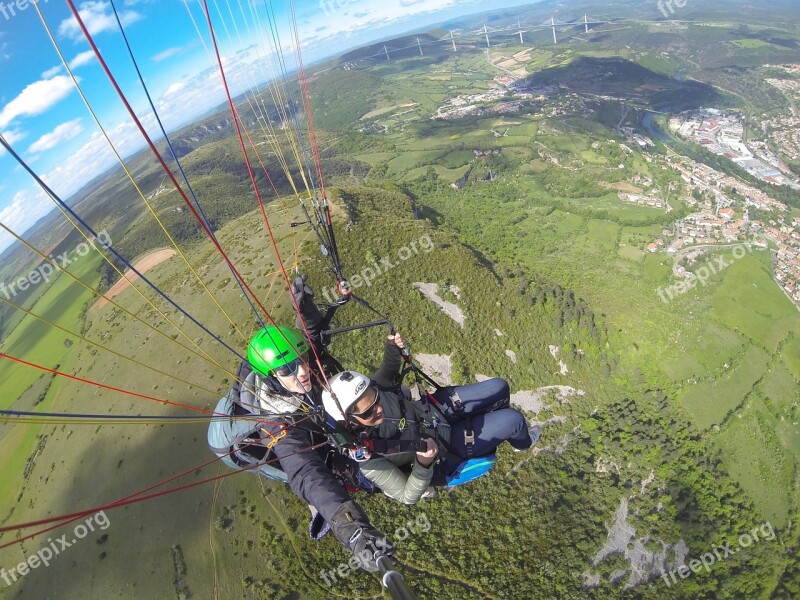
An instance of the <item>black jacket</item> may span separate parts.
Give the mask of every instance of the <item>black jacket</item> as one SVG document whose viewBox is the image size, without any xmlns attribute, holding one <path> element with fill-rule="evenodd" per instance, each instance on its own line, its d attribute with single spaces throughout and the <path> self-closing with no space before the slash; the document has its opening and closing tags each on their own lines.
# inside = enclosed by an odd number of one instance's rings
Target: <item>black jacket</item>
<svg viewBox="0 0 800 600">
<path fill-rule="evenodd" d="M 294 417 L 280 419 L 272 417 L 271 421 L 290 425 L 286 430 L 286 435 L 272 447 L 271 454 L 267 459 L 278 458 L 279 465 L 272 462 L 288 475 L 290 488 L 307 503 L 313 505 L 329 523 L 333 516 L 343 503 L 349 501 L 350 497 L 343 484 L 325 463 L 332 446 L 326 445 L 313 451 L 308 448 L 328 441 L 320 427 L 309 420 L 301 421 L 298 426 L 293 426 Z M 250 395 L 242 392 L 240 384 L 236 382 L 231 391 L 236 402 L 246 396 L 244 403 L 237 402 L 236 414 L 258 414 Z M 252 367 L 246 361 L 241 364 L 237 376 L 242 381 L 247 379 Z M 242 452 L 255 454 L 258 459 L 264 458 L 264 446 L 257 446 L 250 449 L 246 448 Z M 263 428 L 276 438 L 281 434 L 281 427 L 277 425 L 268 425 Z M 319 389 L 315 387 L 311 394 L 321 403 Z M 264 440 L 269 440 L 269 436 L 263 435 Z"/>
<path fill-rule="evenodd" d="M 400 369 L 403 363 L 401 351 L 397 346 L 387 343 L 384 352 L 384 359 L 382 365 L 372 378 L 378 386 L 378 391 L 384 414 L 383 422 L 378 426 L 369 430 L 369 437 L 373 439 L 415 441 L 425 437 L 431 437 L 437 440 L 440 447 L 449 445 L 450 435 L 450 427 L 442 412 L 426 398 L 413 402 L 403 393 L 397 380 Z"/>
</svg>

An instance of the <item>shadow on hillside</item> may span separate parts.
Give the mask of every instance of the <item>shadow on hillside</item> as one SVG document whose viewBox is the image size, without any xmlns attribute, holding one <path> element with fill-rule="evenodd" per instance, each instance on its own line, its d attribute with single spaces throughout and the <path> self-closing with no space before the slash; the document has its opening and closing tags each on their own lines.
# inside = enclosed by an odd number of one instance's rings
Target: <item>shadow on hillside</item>
<svg viewBox="0 0 800 600">
<path fill-rule="evenodd" d="M 716 90 L 710 85 L 696 81 L 680 81 L 646 68 L 639 64 L 623 58 L 606 58 L 580 57 L 566 65 L 551 68 L 538 72 L 524 80 L 529 87 L 555 86 L 564 93 L 574 93 L 599 97 L 624 98 L 655 109 L 663 109 L 668 108 L 672 111 L 686 110 L 711 104 L 721 99 Z"/>
<path fill-rule="evenodd" d="M 105 529 L 97 528 L 59 555 L 46 570 L 40 569 L 25 577 L 18 588 L 22 597 L 86 597 L 85 590 L 116 590 L 126 597 L 161 597 L 173 587 L 176 574 L 172 548 L 179 544 L 186 563 L 185 582 L 194 597 L 207 597 L 203 589 L 213 578 L 214 561 L 209 552 L 209 529 L 212 517 L 219 514 L 220 506 L 211 515 L 215 483 L 210 481 L 189 489 L 128 506 L 105 510 L 108 524 Z M 186 471 L 188 475 L 145 493 L 149 494 L 232 472 L 218 461 L 201 469 L 192 469 L 214 458 L 206 443 L 207 423 L 193 424 L 137 425 L 98 427 L 76 425 L 74 433 L 93 436 L 83 456 L 59 455 L 57 448 L 69 435 L 59 427 L 53 432 L 29 480 L 27 491 L 21 502 L 27 506 L 32 502 L 35 515 L 42 518 L 76 511 L 109 503 Z M 269 510 L 260 498 L 259 476 L 239 472 L 223 482 L 227 489 L 244 490 L 240 498 L 262 510 Z M 48 533 L 54 540 L 66 533 L 68 541 L 75 536 L 74 528 L 85 522 L 85 517 Z M 44 535 L 24 543 L 25 554 L 33 554 L 48 544 Z M 144 413 L 161 413 L 165 411 L 144 409 Z M 3 542 L 14 539 L 5 534 Z M 104 525 L 102 517 L 94 523 Z M 60 474 L 62 483 L 54 481 Z M 230 500 L 230 490 L 224 498 Z"/>
<path fill-rule="evenodd" d="M 386 42 L 375 43 L 358 49 L 343 55 L 339 60 L 343 63 L 364 60 L 382 60 L 389 62 L 393 59 L 408 58 L 412 57 L 433 59 L 437 64 L 443 56 L 449 56 L 451 52 L 448 44 L 430 33 L 400 37 Z M 388 51 L 390 59 L 386 61 L 385 55 Z M 422 49 L 422 56 L 420 56 L 420 45 Z"/>
</svg>

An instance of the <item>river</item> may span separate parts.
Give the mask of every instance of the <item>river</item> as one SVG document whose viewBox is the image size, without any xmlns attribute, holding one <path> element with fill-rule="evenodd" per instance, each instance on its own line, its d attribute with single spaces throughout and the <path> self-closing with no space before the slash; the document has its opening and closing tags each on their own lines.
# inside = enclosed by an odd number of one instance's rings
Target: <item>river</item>
<svg viewBox="0 0 800 600">
<path fill-rule="evenodd" d="M 642 120 L 642 125 L 650 132 L 651 136 L 660 140 L 661 141 L 669 141 L 670 137 L 661 131 L 656 125 L 653 121 L 654 113 L 648 111 L 645 115 Z"/>
</svg>

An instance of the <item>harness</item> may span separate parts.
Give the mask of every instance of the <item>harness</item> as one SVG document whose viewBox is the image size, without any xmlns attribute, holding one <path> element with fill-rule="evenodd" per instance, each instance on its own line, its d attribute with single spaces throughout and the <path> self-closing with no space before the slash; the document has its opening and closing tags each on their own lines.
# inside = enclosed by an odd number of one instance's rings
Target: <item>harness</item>
<svg viewBox="0 0 800 600">
<path fill-rule="evenodd" d="M 243 397 L 244 392 L 260 391 L 243 388 L 242 384 L 253 372 L 252 366 L 246 361 L 242 361 L 237 369 L 235 380 L 227 395 L 218 402 L 214 413 L 231 415 L 231 419 L 215 418 L 209 426 L 208 435 L 208 443 L 212 451 L 220 457 L 231 468 L 253 468 L 270 478 L 288 482 L 288 476 L 279 467 L 264 464 L 277 458 L 271 449 L 288 433 L 288 426 L 292 426 L 294 418 L 288 414 L 284 419 L 288 423 L 278 431 L 270 431 L 259 422 L 240 418 L 248 416 L 258 418 L 260 413 L 260 406 L 253 401 L 248 402 Z M 309 427 L 298 427 L 306 430 L 313 436 L 323 437 L 325 434 L 321 426 L 313 425 Z M 283 395 L 269 379 L 264 379 L 268 388 L 277 395 Z"/>
<path fill-rule="evenodd" d="M 412 440 L 369 439 L 367 431 L 356 432 L 349 426 L 334 422 L 336 426 L 336 431 L 328 434 L 332 444 L 350 457 L 354 461 L 360 463 L 371 459 L 376 454 L 386 456 L 412 452 L 424 451 L 428 446 L 422 439 Z M 403 420 L 407 420 L 407 414 L 403 399 L 399 396 Z"/>
<path fill-rule="evenodd" d="M 456 422 L 463 422 L 465 427 L 464 432 L 464 441 L 467 458 L 471 459 L 473 455 L 475 439 L 472 423 L 472 415 L 466 412 L 462 401 L 454 387 L 441 386 L 411 361 L 407 351 L 403 351 L 402 356 L 407 365 L 400 375 L 401 381 L 409 372 L 413 373 L 420 398 L 427 398 L 429 402 L 438 408 L 451 425 Z M 423 379 L 435 387 L 437 391 L 444 389 L 448 391 L 449 406 L 444 406 L 423 386 Z M 404 410 L 402 402 L 401 397 L 401 410 Z"/>
<path fill-rule="evenodd" d="M 212 451 L 228 466 L 235 469 L 250 469 L 254 472 L 259 472 L 268 478 L 288 482 L 288 476 L 281 469 L 266 463 L 274 457 L 269 445 L 265 446 L 260 433 L 261 428 L 260 424 L 236 417 L 253 415 L 236 403 L 230 395 L 219 400 L 214 412 L 218 414 L 227 414 L 231 417 L 227 419 L 217 417 L 212 420 L 208 430 L 208 444 Z"/>
</svg>

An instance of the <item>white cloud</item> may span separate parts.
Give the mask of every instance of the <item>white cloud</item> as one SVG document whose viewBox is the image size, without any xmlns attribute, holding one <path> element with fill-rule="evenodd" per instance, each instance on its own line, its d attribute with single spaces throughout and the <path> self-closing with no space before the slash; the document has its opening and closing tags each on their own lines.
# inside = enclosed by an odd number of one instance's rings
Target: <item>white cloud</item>
<svg viewBox="0 0 800 600">
<path fill-rule="evenodd" d="M 165 50 L 153 56 L 152 59 L 155 62 L 160 62 L 165 60 L 183 51 L 183 47 L 173 47 Z"/>
<path fill-rule="evenodd" d="M 73 139 L 83 131 L 83 127 L 80 123 L 81 119 L 78 118 L 59 125 L 53 131 L 42 136 L 28 148 L 28 153 L 37 154 L 53 148 L 62 143 Z"/>
<path fill-rule="evenodd" d="M 41 79 L 49 79 L 60 73 L 62 69 L 61 65 L 57 65 L 46 71 L 41 75 Z"/>
<path fill-rule="evenodd" d="M 436 12 L 456 6 L 457 0 L 404 0 L 392 3 L 381 0 L 346 1 L 342 0 L 329 0 L 321 2 L 319 11 L 315 10 L 310 14 L 306 13 L 300 26 L 302 30 L 300 37 L 302 46 L 307 47 L 327 39 L 339 37 L 347 37 L 358 31 L 368 28 L 384 27 L 398 21 L 406 20 L 418 15 Z M 325 28 L 321 31 L 314 29 L 320 26 Z"/>
<path fill-rule="evenodd" d="M 170 96 L 184 89 L 187 85 L 184 81 L 180 81 L 170 85 L 166 91 L 164 92 L 163 96 L 166 97 Z"/>
<path fill-rule="evenodd" d="M 0 222 L 19 235 L 21 235 L 54 207 L 53 203 L 44 193 L 38 190 L 23 190 L 15 194 L 10 204 L 0 211 Z M 14 238 L 3 230 L 0 234 L 0 250 L 4 249 L 14 242 Z"/>
<path fill-rule="evenodd" d="M 92 180 L 110 168 L 119 164 L 105 138 L 98 132 L 93 132 L 87 142 L 60 162 L 53 170 L 41 177 L 61 198 L 65 200 Z M 127 119 L 113 127 L 105 129 L 115 147 L 122 157 L 126 157 L 141 149 L 145 143 L 137 127 L 131 120 Z M 151 112 L 141 119 L 146 130 L 151 131 L 155 128 L 155 120 Z"/>
<path fill-rule="evenodd" d="M 168 88 L 156 101 L 157 110 L 168 131 L 177 126 L 219 104 L 226 100 L 218 68 L 209 68 L 202 71 L 187 81 L 181 81 L 171 84 Z M 241 72 L 234 68 L 226 66 L 226 74 L 229 78 L 229 83 L 233 97 L 244 90 L 239 84 L 241 77 L 237 76 Z"/>
<path fill-rule="evenodd" d="M 189 80 L 174 82 L 156 102 L 159 113 L 168 130 L 198 116 L 210 108 L 223 102 L 225 98 L 217 69 L 205 69 Z M 95 132 L 77 151 L 71 153 L 42 178 L 64 201 L 92 180 L 118 163 L 106 140 L 99 132 Z M 128 117 L 115 126 L 106 129 L 120 156 L 126 157 L 142 149 L 145 143 L 135 124 Z M 77 135 L 76 129 L 81 127 L 75 122 L 67 122 L 36 141 L 29 150 L 34 151 L 53 147 L 61 141 Z M 153 114 L 148 111 L 141 119 L 146 130 L 152 133 L 157 129 Z M 30 226 L 46 212 L 31 211 L 31 218 L 19 224 L 15 231 L 21 231 Z M 251 65 L 235 58 L 235 71 L 240 72 Z M 237 83 L 232 83 L 232 93 L 237 94 L 242 91 Z M 0 250 L 10 242 L 0 234 Z M 19 209 L 21 201 L 29 202 L 29 196 L 20 196 L 20 201 L 13 205 Z"/>
<path fill-rule="evenodd" d="M 7 142 L 9 144 L 13 146 L 16 142 L 21 140 L 27 137 L 27 133 L 22 131 L 17 130 L 1 131 L 0 135 L 2 135 Z M 0 157 L 4 156 L 7 153 L 4 147 L 0 146 Z"/>
<path fill-rule="evenodd" d="M 110 3 L 99 1 L 88 1 L 80 4 L 78 12 L 90 34 L 94 36 L 101 32 L 118 28 L 116 20 L 111 9 Z M 71 16 L 59 24 L 58 31 L 59 35 L 75 40 L 83 40 L 83 34 L 75 17 Z M 134 11 L 122 11 L 119 16 L 123 26 L 129 25 L 143 18 L 141 14 Z"/>
<path fill-rule="evenodd" d="M 95 58 L 95 54 L 92 50 L 88 50 L 80 53 L 72 59 L 69 64 L 70 69 L 73 70 L 90 62 Z"/>
<path fill-rule="evenodd" d="M 27 86 L 19 95 L 0 110 L 0 127 L 5 127 L 17 117 L 28 115 L 37 115 L 43 113 L 66 97 L 73 88 L 70 77 L 62 75 L 50 79 L 37 81 Z"/>
<path fill-rule="evenodd" d="M 0 132 L 8 143 L 12 145 L 16 142 L 21 140 L 27 137 L 27 133 L 17 130 L 10 130 L 8 131 Z"/>
</svg>

